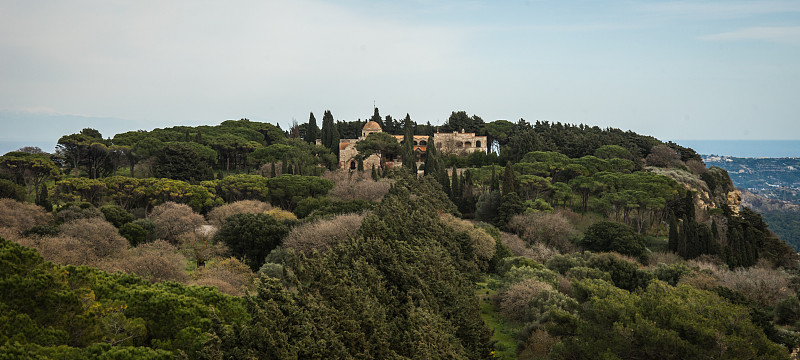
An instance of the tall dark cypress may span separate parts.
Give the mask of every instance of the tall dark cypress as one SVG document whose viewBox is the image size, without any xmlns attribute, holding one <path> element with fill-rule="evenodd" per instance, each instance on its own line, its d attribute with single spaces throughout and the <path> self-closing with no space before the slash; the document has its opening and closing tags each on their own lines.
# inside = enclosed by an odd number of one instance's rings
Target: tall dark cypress
<svg viewBox="0 0 800 360">
<path fill-rule="evenodd" d="M 316 140 L 320 135 L 320 130 L 318 126 L 313 112 L 311 112 L 310 115 L 307 127 L 306 128 L 306 132 L 304 135 L 304 141 L 314 144 Z"/>
<path fill-rule="evenodd" d="M 413 140 L 414 128 L 409 115 L 407 114 L 403 122 L 404 134 L 403 144 L 402 163 L 403 167 L 411 170 L 415 175 L 417 170 L 416 167 L 416 157 L 413 150 Z"/>
<path fill-rule="evenodd" d="M 679 240 L 678 227 L 677 220 L 671 215 L 668 223 L 669 228 L 668 249 L 670 251 L 676 253 L 678 252 L 678 244 Z"/>
<path fill-rule="evenodd" d="M 436 149 L 433 141 L 433 137 L 432 135 L 428 137 L 426 152 L 426 157 L 424 165 L 425 166 L 424 171 L 424 176 L 431 175 L 436 175 L 438 172 L 437 164 L 438 165 L 438 157 Z"/>
<path fill-rule="evenodd" d="M 329 149 L 338 157 L 339 151 L 339 142 L 340 138 L 338 130 L 334 122 L 333 116 L 329 110 L 326 110 L 323 117 L 322 126 L 322 130 L 321 139 L 322 145 Z"/>
<path fill-rule="evenodd" d="M 498 191 L 500 190 L 500 186 L 499 181 L 496 175 L 496 168 L 494 164 L 492 166 L 492 175 L 490 185 L 490 190 L 493 191 Z"/>
<path fill-rule="evenodd" d="M 510 161 L 506 165 L 503 173 L 502 194 L 505 195 L 516 191 L 516 177 Z"/>
<path fill-rule="evenodd" d="M 452 169 L 451 180 L 451 199 L 457 206 L 461 201 L 461 197 L 462 197 L 457 169 L 458 168 L 454 165 Z"/>
</svg>

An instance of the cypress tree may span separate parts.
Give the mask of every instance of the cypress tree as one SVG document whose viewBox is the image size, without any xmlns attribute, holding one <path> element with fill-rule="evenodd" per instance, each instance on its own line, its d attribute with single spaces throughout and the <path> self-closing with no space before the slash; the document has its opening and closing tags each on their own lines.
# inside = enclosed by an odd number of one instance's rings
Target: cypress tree
<svg viewBox="0 0 800 360">
<path fill-rule="evenodd" d="M 374 109 L 374 113 L 370 119 L 370 121 L 374 121 L 379 124 L 382 129 L 384 129 L 384 124 L 382 119 L 379 113 L 379 110 L 376 106 Z"/>
<path fill-rule="evenodd" d="M 502 193 L 503 195 L 511 193 L 516 191 L 516 177 L 510 161 L 506 164 L 503 175 Z"/>
<path fill-rule="evenodd" d="M 438 172 L 437 166 L 438 162 L 437 156 L 437 152 L 433 142 L 433 137 L 431 134 L 428 139 L 426 151 L 426 155 L 424 172 L 424 176 L 431 175 L 436 175 Z"/>
<path fill-rule="evenodd" d="M 452 190 L 450 184 L 450 180 L 447 174 L 446 169 L 442 166 L 438 166 L 439 172 L 437 178 L 437 179 L 442 186 L 444 192 L 451 198 L 453 197 Z"/>
<path fill-rule="evenodd" d="M 674 216 L 670 216 L 669 223 L 669 227 L 668 250 L 675 253 L 679 252 L 678 251 L 678 243 L 679 241 L 678 226 L 677 222 Z"/>
<path fill-rule="evenodd" d="M 357 171 L 362 172 L 364 172 L 363 160 L 357 160 Z"/>
<path fill-rule="evenodd" d="M 281 174 L 289 174 L 287 158 L 284 157 L 281 164 Z"/>
<path fill-rule="evenodd" d="M 338 130 L 334 122 L 333 116 L 329 110 L 326 110 L 323 117 L 322 126 L 322 130 L 321 139 L 322 145 L 331 150 L 338 158 L 339 150 L 339 142 L 340 138 Z"/>
<path fill-rule="evenodd" d="M 492 174 L 490 186 L 490 190 L 493 191 L 499 191 L 500 187 L 498 179 L 496 175 L 496 168 L 494 164 L 492 166 Z"/>
<path fill-rule="evenodd" d="M 313 112 L 311 112 L 306 129 L 306 133 L 304 135 L 304 140 L 309 143 L 314 144 L 319 136 L 320 134 L 320 130 L 318 126 Z"/>
<path fill-rule="evenodd" d="M 273 178 L 277 176 L 276 171 L 276 169 L 275 162 L 272 162 L 271 165 L 270 177 Z"/>
<path fill-rule="evenodd" d="M 46 211 L 52 211 L 52 205 L 49 200 L 48 191 L 46 184 L 42 183 L 38 192 L 37 193 L 35 201 L 36 204 L 43 207 Z"/>
<path fill-rule="evenodd" d="M 378 179 L 378 174 L 375 166 L 373 163 L 371 171 L 371 176 L 374 181 L 377 181 Z"/>
<path fill-rule="evenodd" d="M 453 202 L 457 205 L 461 202 L 461 198 L 462 196 L 460 186 L 459 176 L 458 175 L 456 166 L 454 165 L 452 169 L 451 180 L 451 191 L 452 195 L 451 198 Z"/>
<path fill-rule="evenodd" d="M 413 149 L 413 133 L 414 135 L 413 123 L 412 123 L 409 115 L 407 114 L 403 122 L 404 132 L 403 148 L 402 161 L 403 167 L 412 170 L 412 173 L 416 174 L 416 160 Z"/>
<path fill-rule="evenodd" d="M 475 210 L 475 200 L 474 196 L 472 178 L 471 171 L 467 170 L 462 177 L 463 181 L 462 192 L 462 202 L 463 209 L 461 209 L 463 214 L 474 214 Z"/>
</svg>

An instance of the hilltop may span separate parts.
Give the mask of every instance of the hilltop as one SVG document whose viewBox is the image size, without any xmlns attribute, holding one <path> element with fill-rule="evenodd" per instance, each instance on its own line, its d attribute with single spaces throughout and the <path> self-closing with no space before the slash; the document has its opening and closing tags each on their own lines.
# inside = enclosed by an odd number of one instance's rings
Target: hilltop
<svg viewBox="0 0 800 360">
<path fill-rule="evenodd" d="M 376 108 L 368 121 L 337 121 L 327 110 L 319 127 L 313 112 L 306 123 L 284 130 L 272 124 L 241 119 L 224 121 L 220 125 L 131 131 L 105 137 L 92 127 L 60 137 L 55 155 L 28 147 L 0 156 L 0 324 L 0 353 L 23 358 L 398 358 L 528 359 L 619 358 L 785 358 L 800 345 L 800 257 L 771 231 L 759 213 L 741 204 L 749 195 L 737 190 L 726 169 L 707 165 L 693 149 L 620 129 L 525 120 L 488 122 L 462 111 L 454 112 L 441 127 L 381 116 Z"/>
</svg>

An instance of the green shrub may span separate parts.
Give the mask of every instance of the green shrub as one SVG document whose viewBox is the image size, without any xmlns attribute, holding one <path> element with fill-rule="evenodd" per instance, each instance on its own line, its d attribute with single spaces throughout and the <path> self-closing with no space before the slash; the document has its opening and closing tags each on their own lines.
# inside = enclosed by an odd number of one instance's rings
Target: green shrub
<svg viewBox="0 0 800 360">
<path fill-rule="evenodd" d="M 26 192 L 25 188 L 16 184 L 11 181 L 4 179 L 0 179 L 0 198 L 8 198 L 13 199 L 19 201 L 24 201 L 26 197 Z"/>
<path fill-rule="evenodd" d="M 118 205 L 105 205 L 99 208 L 103 214 L 106 220 L 114 225 L 115 227 L 120 228 L 124 225 L 134 220 L 134 216 Z"/>
</svg>

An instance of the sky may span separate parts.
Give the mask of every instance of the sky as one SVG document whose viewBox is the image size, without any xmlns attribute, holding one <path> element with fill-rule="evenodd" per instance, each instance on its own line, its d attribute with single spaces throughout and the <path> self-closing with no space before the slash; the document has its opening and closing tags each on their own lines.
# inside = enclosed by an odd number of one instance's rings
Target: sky
<svg viewBox="0 0 800 360">
<path fill-rule="evenodd" d="M 382 114 L 402 118 L 407 113 L 418 123 L 442 124 L 452 111 L 465 111 L 491 122 L 496 119 L 561 122 L 631 130 L 665 140 L 686 139 L 799 140 L 800 131 L 800 1 L 729 1 L 407 0 L 287 0 L 227 1 L 83 0 L 59 1 L 0 0 L 0 153 L 30 144 L 50 151 L 59 137 L 91 126 L 107 137 L 124 131 L 183 125 L 214 125 L 228 119 L 246 118 L 289 127 L 293 120 L 305 123 L 312 111 L 318 120 L 329 109 L 337 120 L 368 119 L 376 105 Z"/>
</svg>

